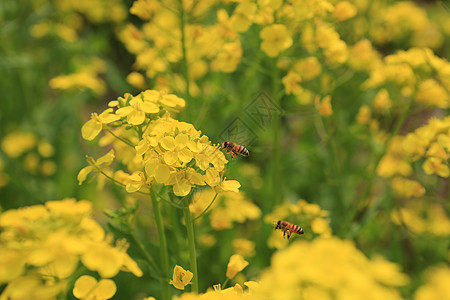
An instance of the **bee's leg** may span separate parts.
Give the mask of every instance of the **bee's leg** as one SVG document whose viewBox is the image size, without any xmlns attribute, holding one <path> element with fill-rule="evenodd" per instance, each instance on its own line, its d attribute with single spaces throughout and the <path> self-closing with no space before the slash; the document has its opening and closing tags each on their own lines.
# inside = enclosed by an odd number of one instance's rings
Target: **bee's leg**
<svg viewBox="0 0 450 300">
<path fill-rule="evenodd" d="M 288 229 L 287 234 L 287 238 L 289 241 L 291 234 L 289 230 Z"/>
<path fill-rule="evenodd" d="M 233 151 L 231 155 L 232 159 L 232 160 L 236 158 L 237 156 L 238 155 L 234 152 Z"/>
<path fill-rule="evenodd" d="M 283 231 L 283 238 L 285 238 L 286 232 L 287 231 Z"/>
</svg>

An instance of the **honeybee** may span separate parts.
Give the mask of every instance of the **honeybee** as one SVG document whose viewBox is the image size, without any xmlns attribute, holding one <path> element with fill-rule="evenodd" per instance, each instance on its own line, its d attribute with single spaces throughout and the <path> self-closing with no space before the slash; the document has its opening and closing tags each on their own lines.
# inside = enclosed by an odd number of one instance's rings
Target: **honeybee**
<svg viewBox="0 0 450 300">
<path fill-rule="evenodd" d="M 243 146 L 236 144 L 232 142 L 225 142 L 222 144 L 222 148 L 228 153 L 232 152 L 232 159 L 236 158 L 238 154 L 241 154 L 243 156 L 248 156 L 249 154 L 249 153 L 248 149 Z"/>
<path fill-rule="evenodd" d="M 276 224 L 275 229 L 275 230 L 280 229 L 282 232 L 283 230 L 283 237 L 284 239 L 286 234 L 288 239 L 289 240 L 291 233 L 295 233 L 299 235 L 304 234 L 304 232 L 302 228 L 297 225 L 289 223 L 290 222 L 278 220 Z"/>
</svg>

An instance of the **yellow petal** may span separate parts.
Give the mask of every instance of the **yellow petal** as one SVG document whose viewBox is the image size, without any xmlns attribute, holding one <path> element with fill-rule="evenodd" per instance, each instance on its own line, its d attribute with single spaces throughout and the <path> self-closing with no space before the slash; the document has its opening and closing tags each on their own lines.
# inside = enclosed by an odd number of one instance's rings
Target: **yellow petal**
<svg viewBox="0 0 450 300">
<path fill-rule="evenodd" d="M 142 111 L 137 110 L 133 110 L 130 114 L 127 115 L 127 120 L 129 124 L 134 125 L 138 125 L 142 124 L 145 120 L 145 113 Z"/>
<path fill-rule="evenodd" d="M 87 176 L 93 169 L 93 167 L 92 166 L 88 166 L 82 169 L 81 169 L 77 176 L 77 180 L 79 181 L 79 185 L 80 185 L 86 180 Z"/>
<path fill-rule="evenodd" d="M 114 150 L 111 150 L 103 156 L 96 160 L 96 164 L 97 166 L 101 165 L 105 165 L 105 166 L 109 165 L 113 162 L 115 157 L 114 152 Z"/>
<path fill-rule="evenodd" d="M 218 185 L 220 181 L 220 177 L 218 172 L 213 168 L 210 168 L 206 170 L 205 175 L 205 181 L 209 186 L 214 187 Z"/>
<path fill-rule="evenodd" d="M 181 162 L 187 163 L 191 161 L 193 158 L 193 154 L 189 149 L 185 148 L 182 148 L 178 153 L 178 158 L 179 158 Z"/>
<path fill-rule="evenodd" d="M 184 196 L 188 195 L 191 190 L 191 184 L 185 179 L 182 180 L 173 185 L 173 191 L 175 195 L 180 196 Z"/>
<path fill-rule="evenodd" d="M 236 254 L 232 256 L 231 256 L 230 260 L 228 264 L 227 269 L 226 276 L 230 279 L 234 278 L 236 274 L 244 269 L 248 264 L 241 255 Z"/>
<path fill-rule="evenodd" d="M 160 144 L 165 150 L 169 150 L 169 151 L 174 149 L 175 147 L 175 139 L 171 136 L 166 136 L 160 140 Z"/>
<path fill-rule="evenodd" d="M 189 141 L 189 137 L 185 134 L 183 133 L 179 134 L 175 137 L 175 142 L 178 147 L 181 148 L 185 147 Z"/>
<path fill-rule="evenodd" d="M 173 279 L 168 283 L 174 285 L 175 288 L 182 290 L 184 290 L 184 287 L 191 281 L 193 277 L 193 273 L 188 270 L 184 270 L 181 266 L 176 265 L 173 272 Z"/>
<path fill-rule="evenodd" d="M 164 158 L 164 162 L 168 165 L 172 165 L 178 161 L 178 154 L 174 152 L 165 152 L 163 158 Z"/>
<path fill-rule="evenodd" d="M 146 113 L 157 113 L 159 112 L 159 108 L 155 103 L 147 101 L 144 101 L 140 106 L 141 109 Z"/>
<path fill-rule="evenodd" d="M 238 192 L 240 187 L 241 186 L 239 182 L 235 180 L 224 180 L 220 186 L 220 187 L 223 191 L 227 191 Z"/>
<path fill-rule="evenodd" d="M 76 280 L 73 291 L 73 295 L 77 298 L 81 299 L 86 297 L 90 291 L 94 288 L 97 283 L 97 281 L 94 277 L 87 275 L 83 275 Z"/>
<path fill-rule="evenodd" d="M 103 124 L 94 118 L 90 120 L 83 125 L 81 130 L 83 139 L 90 141 L 94 139 L 100 132 L 101 132 Z"/>
<path fill-rule="evenodd" d="M 97 285 L 93 294 L 96 295 L 95 299 L 108 299 L 112 298 L 115 294 L 117 290 L 117 288 L 113 280 L 107 279 L 102 279 Z"/>
<path fill-rule="evenodd" d="M 134 108 L 130 106 L 128 106 L 121 108 L 117 109 L 116 114 L 120 116 L 120 117 L 124 117 L 128 115 L 132 112 L 133 112 Z"/>
<path fill-rule="evenodd" d="M 160 164 L 156 167 L 155 172 L 155 176 L 154 174 L 155 180 L 159 183 L 164 183 L 168 181 L 170 177 L 170 169 L 167 165 L 163 164 Z"/>
</svg>

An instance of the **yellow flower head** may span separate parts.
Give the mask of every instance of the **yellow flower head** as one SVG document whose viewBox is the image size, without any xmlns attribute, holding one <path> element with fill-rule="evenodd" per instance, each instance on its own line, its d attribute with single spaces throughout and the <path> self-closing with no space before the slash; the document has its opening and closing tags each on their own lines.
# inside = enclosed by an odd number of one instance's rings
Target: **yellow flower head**
<svg viewBox="0 0 450 300">
<path fill-rule="evenodd" d="M 275 57 L 279 55 L 283 51 L 290 47 L 293 43 L 292 37 L 290 35 L 285 25 L 279 24 L 274 24 L 266 27 L 260 32 L 260 36 L 262 39 L 261 49 L 270 57 Z"/>
<path fill-rule="evenodd" d="M 75 272 L 81 261 L 87 269 L 98 272 L 102 277 L 114 277 L 120 270 L 131 272 L 137 276 L 142 276 L 142 272 L 136 263 L 129 257 L 123 244 L 114 246 L 109 245 L 111 238 L 106 237 L 103 228 L 91 218 L 92 210 L 92 203 L 82 200 L 67 199 L 60 201 L 49 201 L 42 205 L 31 206 L 15 210 L 9 210 L 0 214 L 0 226 L 2 230 L 0 234 L 0 242 L 2 246 L 0 250 L 0 262 L 2 266 L 0 273 L 0 282 L 8 284 L 7 288 L 9 292 L 1 296 L 23 291 L 34 296 L 32 289 L 42 289 L 41 285 L 45 285 L 50 295 L 55 295 L 65 289 L 65 279 Z M 26 282 L 30 283 L 26 290 L 21 284 Z M 85 295 L 80 291 L 79 298 L 85 299 Z M 109 298 L 114 295 L 114 291 Z M 104 285 L 100 282 L 100 286 Z"/>
<path fill-rule="evenodd" d="M 109 279 L 102 279 L 98 282 L 94 277 L 87 275 L 83 275 L 76 280 L 73 291 L 73 294 L 76 298 L 85 300 L 104 299 L 109 299 L 113 297 L 117 290 L 115 283 Z"/>
<path fill-rule="evenodd" d="M 226 277 L 230 279 L 235 278 L 236 274 L 243 270 L 248 264 L 248 262 L 240 255 L 236 254 L 231 256 L 228 264 L 227 267 Z"/>
<path fill-rule="evenodd" d="M 176 265 L 173 272 L 173 279 L 168 283 L 171 284 L 176 288 L 182 290 L 184 290 L 185 286 L 189 284 L 193 277 L 193 273 L 188 270 L 184 270 L 181 266 Z"/>
</svg>

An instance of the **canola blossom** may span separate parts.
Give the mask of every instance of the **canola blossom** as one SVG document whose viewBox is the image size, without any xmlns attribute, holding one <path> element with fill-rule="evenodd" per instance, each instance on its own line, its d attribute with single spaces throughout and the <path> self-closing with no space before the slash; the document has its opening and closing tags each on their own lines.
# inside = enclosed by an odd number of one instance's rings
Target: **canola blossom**
<svg viewBox="0 0 450 300">
<path fill-rule="evenodd" d="M 113 154 L 112 150 L 106 155 L 96 161 L 89 159 L 91 166 L 82 169 L 77 176 L 80 184 L 85 181 L 88 174 L 94 170 L 98 173 L 104 172 L 106 167 L 112 163 L 115 157 L 128 165 L 129 175 L 123 174 L 117 179 L 129 193 L 151 188 L 155 184 L 160 184 L 172 187 L 173 193 L 177 196 L 187 196 L 195 186 L 208 186 L 214 189 L 219 193 L 230 191 L 237 192 L 240 186 L 236 180 L 227 180 L 223 175 L 227 161 L 222 151 L 191 124 L 179 121 L 171 117 L 170 112 L 178 112 L 186 105 L 184 100 L 172 94 L 166 94 L 153 90 L 147 90 L 135 96 L 127 95 L 109 103 L 111 107 L 99 115 L 94 113 L 89 121 L 82 128 L 83 137 L 88 140 L 93 140 L 103 130 L 108 130 L 117 140 L 102 142 L 105 147 L 109 142 L 113 144 L 117 154 Z"/>
<path fill-rule="evenodd" d="M 139 277 L 143 274 L 136 262 L 126 253 L 127 245 L 118 241 L 116 245 L 112 245 L 112 237 L 106 234 L 102 227 L 92 219 L 92 203 L 85 200 L 65 199 L 60 201 L 49 201 L 42 205 L 36 205 L 13 210 L 9 210 L 0 214 L 0 225 L 2 229 L 0 236 L 1 269 L 0 276 L 0 283 L 7 284 L 0 297 L 7 299 L 20 299 L 24 297 L 39 298 L 44 296 L 50 299 L 54 298 L 66 289 L 68 278 L 74 274 L 81 263 L 88 269 L 97 273 L 103 278 L 110 278 L 115 276 L 121 271 L 130 272 Z M 86 288 L 79 287 L 75 293 L 81 296 L 85 294 Z M 115 286 L 111 279 L 107 284 Z"/>
<path fill-rule="evenodd" d="M 228 0 L 136 0 L 129 4 L 121 0 L 33 0 L 27 5 L 9 5 L 13 17 L 5 19 L 5 42 L 3 65 L 14 75 L 3 76 L 5 102 L 2 118 L 0 169 L 0 300 L 45 299 L 106 299 L 126 297 L 152 300 L 237 299 L 299 300 L 406 299 L 422 300 L 449 299 L 450 292 L 448 179 L 450 175 L 450 64 L 448 60 L 450 29 L 449 8 L 445 1 L 295 0 L 232 1 Z M 227 132 L 230 140 L 246 138 L 252 155 L 229 162 L 219 145 Z M 87 164 L 76 161 L 85 151 L 76 145 L 80 132 L 75 123 L 91 114 L 81 128 L 81 138 L 97 146 L 95 157 L 86 156 Z M 292 235 L 290 241 L 273 228 L 279 219 L 303 227 L 304 235 Z M 102 107 L 102 95 L 124 94 L 129 83 L 133 91 L 109 102 L 107 108 L 91 113 L 84 105 Z M 61 191 L 79 194 L 93 201 L 68 199 L 48 202 Z M 243 122 L 234 128 L 224 126 L 229 118 Z M 79 172 L 77 178 L 66 179 L 74 165 Z M 86 184 L 97 178 L 97 191 Z M 35 100 L 38 105 L 29 105 L 30 90 Z M 30 62 L 43 68 L 25 68 Z M 208 129 L 207 137 L 200 129 Z"/>
</svg>

